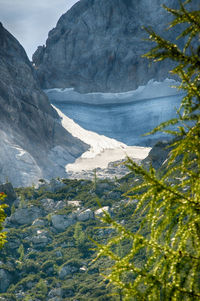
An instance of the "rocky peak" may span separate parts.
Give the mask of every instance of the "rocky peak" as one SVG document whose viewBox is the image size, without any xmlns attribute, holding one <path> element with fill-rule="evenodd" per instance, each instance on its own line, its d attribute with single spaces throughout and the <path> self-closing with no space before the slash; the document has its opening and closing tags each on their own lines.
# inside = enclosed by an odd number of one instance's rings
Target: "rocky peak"
<svg viewBox="0 0 200 301">
<path fill-rule="evenodd" d="M 152 26 L 157 31 L 169 39 L 173 38 L 174 33 L 171 31 L 165 31 L 166 25 L 171 19 L 171 15 L 162 8 L 162 3 L 174 8 L 178 8 L 178 1 L 160 0 L 156 0 L 153 5 L 149 0 L 143 0 L 139 1 L 131 0 L 79 0 L 71 9 L 61 16 L 55 28 L 50 31 L 46 42 L 46 46 L 40 46 L 33 56 L 33 60 L 40 83 L 43 88 L 49 88 L 58 87 L 62 88 L 69 87 L 75 87 L 77 91 L 86 92 L 100 91 L 105 92 L 121 92 L 135 89 L 139 86 L 147 83 L 151 79 L 161 80 L 169 76 L 168 71 L 171 66 L 168 62 L 164 62 L 158 65 L 154 64 L 150 69 L 148 60 L 141 58 L 141 55 L 148 51 L 151 45 L 142 39 L 147 35 L 141 26 Z M 196 4 L 189 4 L 193 6 Z"/>
</svg>

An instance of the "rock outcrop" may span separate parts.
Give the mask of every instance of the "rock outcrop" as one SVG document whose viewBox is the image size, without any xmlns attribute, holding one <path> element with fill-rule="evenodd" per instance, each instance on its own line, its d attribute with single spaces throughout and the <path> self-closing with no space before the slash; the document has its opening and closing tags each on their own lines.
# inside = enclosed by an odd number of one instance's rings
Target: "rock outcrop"
<svg viewBox="0 0 200 301">
<path fill-rule="evenodd" d="M 162 3 L 173 8 L 178 8 L 179 4 L 177 0 L 156 0 L 153 4 L 148 0 L 137 1 L 133 0 L 79 0 L 71 9 L 61 16 L 55 28 L 50 31 L 46 42 L 46 46 L 39 46 L 33 57 L 33 62 L 42 88 L 51 88 L 58 87 L 62 88 L 73 87 L 78 91 L 85 93 L 97 91 L 108 92 L 113 92 L 133 90 L 139 86 L 145 84 L 151 79 L 162 80 L 169 76 L 168 71 L 172 66 L 168 61 L 157 64 L 153 64 L 150 68 L 148 59 L 141 58 L 141 55 L 149 51 L 151 45 L 142 39 L 148 35 L 142 28 L 142 26 L 150 26 L 169 39 L 173 39 L 174 31 L 164 31 L 172 16 L 162 8 Z M 194 1 L 188 5 L 195 8 L 198 4 Z"/>
<path fill-rule="evenodd" d="M 40 89 L 31 64 L 24 50 L 17 40 L 5 29 L 0 22 L 0 182 L 4 182 L 6 178 L 16 186 L 22 186 L 31 185 L 40 178 L 49 178 L 65 175 L 65 164 L 71 162 L 88 148 L 86 144 L 75 138 L 61 126 L 59 115 L 51 106 L 46 96 Z"/>
<path fill-rule="evenodd" d="M 3 184 L 0 184 L 0 192 L 4 192 L 6 195 L 5 203 L 9 205 L 9 207 L 11 207 L 13 203 L 16 199 L 17 197 L 13 187 L 11 183 L 7 183 Z"/>
</svg>

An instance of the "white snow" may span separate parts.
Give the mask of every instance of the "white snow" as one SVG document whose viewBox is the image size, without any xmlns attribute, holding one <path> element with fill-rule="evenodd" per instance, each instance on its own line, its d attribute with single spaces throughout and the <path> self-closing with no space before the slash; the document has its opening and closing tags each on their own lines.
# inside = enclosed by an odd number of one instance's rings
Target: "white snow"
<svg viewBox="0 0 200 301">
<path fill-rule="evenodd" d="M 64 115 L 60 110 L 53 106 L 61 118 L 61 122 L 63 127 L 75 137 L 86 143 L 90 145 L 89 150 L 82 154 L 83 155 L 74 162 L 74 163 L 66 165 L 66 171 L 75 171 L 75 172 L 83 170 L 92 170 L 97 167 L 106 168 L 110 162 L 121 160 L 128 156 L 137 159 L 141 160 L 145 158 L 148 154 L 151 148 L 146 147 L 132 146 L 128 146 L 125 144 L 116 140 L 107 137 L 84 129 L 77 124 L 71 119 Z"/>
<path fill-rule="evenodd" d="M 82 94 L 75 91 L 74 92 L 74 88 L 70 88 L 62 89 L 58 88 L 50 89 L 45 90 L 45 92 L 48 96 L 51 101 L 55 103 L 58 102 L 65 102 L 84 103 L 96 105 L 99 104 L 122 104 L 129 103 L 134 101 L 171 96 L 181 94 L 181 92 L 174 87 L 180 84 L 174 80 L 170 79 L 166 79 L 162 82 L 157 82 L 152 79 L 146 84 L 148 85 L 138 87 L 136 90 L 126 92 L 118 93 L 90 93 Z"/>
<path fill-rule="evenodd" d="M 125 144 L 118 141 L 114 139 L 112 139 L 102 135 L 98 135 L 97 133 L 83 129 L 82 127 L 77 124 L 71 119 L 62 113 L 59 109 L 54 106 L 53 107 L 57 112 L 61 118 L 61 122 L 63 127 L 75 137 L 79 139 L 89 145 L 90 145 L 90 149 L 81 156 L 83 158 L 93 158 L 104 150 L 107 149 L 125 148 L 126 146 Z"/>
</svg>

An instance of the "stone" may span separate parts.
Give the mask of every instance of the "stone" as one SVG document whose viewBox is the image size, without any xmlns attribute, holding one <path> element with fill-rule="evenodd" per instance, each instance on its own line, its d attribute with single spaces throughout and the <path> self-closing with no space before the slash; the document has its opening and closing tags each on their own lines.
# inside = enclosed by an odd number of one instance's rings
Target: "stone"
<svg viewBox="0 0 200 301">
<path fill-rule="evenodd" d="M 118 191 L 111 191 L 108 195 L 110 199 L 116 200 L 117 199 L 121 198 L 122 193 Z"/>
<path fill-rule="evenodd" d="M 6 291 L 11 283 L 12 282 L 12 278 L 9 272 L 3 269 L 0 269 L 0 293 L 6 292 Z"/>
<path fill-rule="evenodd" d="M 33 236 L 30 241 L 31 241 L 35 249 L 36 248 L 40 248 L 44 247 L 49 243 L 51 242 L 51 239 L 49 235 L 49 232 L 44 230 L 38 230 L 37 233 L 37 235 Z"/>
<path fill-rule="evenodd" d="M 71 201 L 67 201 L 67 204 L 70 206 L 76 207 L 80 207 L 81 203 L 81 201 L 75 200 Z"/>
<path fill-rule="evenodd" d="M 43 216 L 43 210 L 37 207 L 32 205 L 32 206 L 25 208 L 18 209 L 13 213 L 9 219 L 9 220 L 12 224 L 16 224 L 20 225 L 29 224 L 29 225 L 33 223 L 32 222 L 38 218 Z"/>
<path fill-rule="evenodd" d="M 87 209 L 83 211 L 81 211 L 81 212 L 77 214 L 77 220 L 80 221 L 86 221 L 90 219 L 93 219 L 94 218 L 94 214 L 91 209 Z"/>
<path fill-rule="evenodd" d="M 53 290 L 52 288 L 48 294 L 48 298 L 49 297 L 61 296 L 62 294 L 62 289 L 60 288 L 54 288 Z"/>
<path fill-rule="evenodd" d="M 57 214 L 51 216 L 51 218 L 52 224 L 55 229 L 59 231 L 64 231 L 68 227 L 76 222 L 75 217 L 74 215 L 68 215 L 70 216 L 62 215 L 55 215 Z"/>
<path fill-rule="evenodd" d="M 48 199 L 43 199 L 40 201 L 42 204 L 45 211 L 46 212 L 48 213 L 54 211 L 62 209 L 66 206 L 66 203 L 63 201 L 56 201 L 52 199 L 46 198 Z"/>
<path fill-rule="evenodd" d="M 78 268 L 69 264 L 64 266 L 63 266 L 59 272 L 59 279 L 63 279 L 67 276 L 73 273 L 78 271 Z"/>
<path fill-rule="evenodd" d="M 15 201 L 17 197 L 13 187 L 11 183 L 7 183 L 3 184 L 0 184 L 0 192 L 4 192 L 7 196 L 5 200 L 5 203 L 9 205 L 11 207 L 14 202 Z"/>
<path fill-rule="evenodd" d="M 110 208 L 109 206 L 105 206 L 101 208 L 100 208 L 94 212 L 96 218 L 97 217 L 101 217 L 104 215 L 104 211 L 105 212 L 110 214 L 111 213 Z"/>
<path fill-rule="evenodd" d="M 32 226 L 46 226 L 47 224 L 48 223 L 44 220 L 37 218 L 37 219 L 33 221 Z"/>
<path fill-rule="evenodd" d="M 56 192 L 65 186 L 65 184 L 56 179 L 51 179 L 50 183 L 49 184 L 49 188 L 51 189 L 48 189 L 52 192 Z"/>
<path fill-rule="evenodd" d="M 169 153 L 171 149 L 169 146 L 170 146 L 170 143 L 167 141 L 161 140 L 155 144 L 151 150 L 148 155 L 142 162 L 144 166 L 148 166 L 152 165 L 155 169 L 159 169 L 166 161 L 169 155 Z"/>
<path fill-rule="evenodd" d="M 18 249 L 21 243 L 22 242 L 18 239 L 13 239 L 8 241 L 9 248 L 10 250 L 14 250 Z"/>
<path fill-rule="evenodd" d="M 112 188 L 110 183 L 102 182 L 98 183 L 97 182 L 96 188 L 95 190 L 97 194 L 102 194 L 107 191 L 110 191 L 111 189 Z"/>
<path fill-rule="evenodd" d="M 66 205 L 67 204 L 63 201 L 59 201 L 57 202 L 56 202 L 55 206 L 55 210 L 59 210 L 63 209 Z"/>
</svg>

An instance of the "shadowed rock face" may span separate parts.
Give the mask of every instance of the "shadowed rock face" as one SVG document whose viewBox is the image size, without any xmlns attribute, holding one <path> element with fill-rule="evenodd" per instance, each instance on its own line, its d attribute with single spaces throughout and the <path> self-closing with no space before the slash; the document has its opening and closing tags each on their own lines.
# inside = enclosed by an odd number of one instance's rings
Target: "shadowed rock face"
<svg viewBox="0 0 200 301">
<path fill-rule="evenodd" d="M 131 0 L 80 0 L 66 13 L 62 15 L 54 29 L 50 31 L 46 42 L 46 46 L 40 46 L 33 56 L 33 60 L 40 83 L 43 88 L 66 87 L 72 87 L 81 92 L 121 92 L 135 89 L 140 85 L 146 84 L 151 79 L 162 80 L 169 76 L 168 71 L 172 66 L 168 61 L 157 64 L 154 64 L 150 67 L 147 59 L 141 58 L 141 55 L 147 52 L 150 48 L 150 44 L 142 39 L 148 36 L 141 26 L 151 26 L 159 33 L 170 39 L 173 38 L 174 31 L 163 32 L 167 24 L 171 19 L 171 15 L 162 8 L 162 4 L 175 8 L 179 7 L 178 0 L 158 0 L 154 1 L 144 0 L 139 1 Z"/>
<path fill-rule="evenodd" d="M 60 121 L 56 112 L 51 106 L 45 94 L 40 90 L 31 65 L 23 48 L 13 36 L 0 24 L 0 181 L 4 181 L 6 177 L 16 186 L 23 185 L 29 185 L 39 178 L 50 178 L 64 173 L 64 166 L 66 162 L 71 162 L 85 150 L 87 146 L 79 140 L 73 137 L 60 125 Z"/>
</svg>

